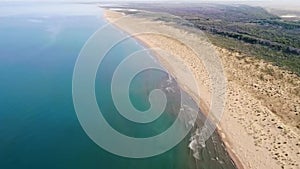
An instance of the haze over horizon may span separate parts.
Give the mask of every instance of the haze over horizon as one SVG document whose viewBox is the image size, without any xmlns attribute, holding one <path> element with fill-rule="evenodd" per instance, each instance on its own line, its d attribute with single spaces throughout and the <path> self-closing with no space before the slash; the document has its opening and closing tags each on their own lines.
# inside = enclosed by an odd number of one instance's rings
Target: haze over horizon
<svg viewBox="0 0 300 169">
<path fill-rule="evenodd" d="M 184 2 L 188 3 L 191 2 L 206 2 L 231 3 L 241 3 L 251 5 L 256 5 L 266 7 L 272 7 L 281 9 L 287 9 L 300 10 L 300 1 L 298 0 L 284 0 L 286 1 L 278 0 L 0 0 L 0 4 L 2 2 L 8 3 L 21 2 L 31 2 L 42 3 L 46 2 L 48 3 L 65 2 L 69 3 L 70 2 L 97 2 L 101 3 L 102 2 Z"/>
<path fill-rule="evenodd" d="M 132 1 L 139 2 L 147 2 L 151 1 L 164 2 L 273 2 L 271 3 L 277 2 L 281 2 L 283 3 L 283 1 L 281 0 L 186 0 L 188 1 L 184 0 L 0 0 L 0 2 L 119 2 L 127 2 L 125 1 L 132 2 Z M 285 0 L 284 2 L 297 2 L 300 3 L 298 0 Z"/>
</svg>

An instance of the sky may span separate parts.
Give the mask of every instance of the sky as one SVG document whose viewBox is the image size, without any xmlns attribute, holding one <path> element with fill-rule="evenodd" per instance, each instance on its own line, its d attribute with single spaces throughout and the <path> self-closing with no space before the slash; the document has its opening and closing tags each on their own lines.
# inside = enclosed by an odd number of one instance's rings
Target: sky
<svg viewBox="0 0 300 169">
<path fill-rule="evenodd" d="M 151 1 L 166 2 L 213 2 L 239 2 L 246 4 L 258 6 L 271 7 L 281 8 L 285 7 L 289 7 L 298 10 L 296 11 L 300 10 L 300 0 L 0 0 L 0 2 L 47 2 L 119 2 L 134 1 L 147 2 Z"/>
<path fill-rule="evenodd" d="M 204 2 L 212 1 L 210 2 L 218 1 L 222 1 L 224 2 L 229 1 L 230 2 L 234 1 L 238 2 L 241 1 L 241 2 L 245 1 L 249 1 L 256 2 L 254 1 L 271 2 L 276 2 L 274 1 L 282 2 L 283 0 L 0 0 L 0 2 L 10 2 L 14 1 L 29 2 L 35 1 L 36 2 L 41 2 L 45 1 L 47 2 L 51 1 L 52 2 L 101 2 L 118 1 L 167 1 L 190 2 L 202 2 L 206 1 Z M 290 2 L 297 2 L 300 0 L 284 0 L 284 3 L 285 2 L 289 1 Z"/>
</svg>

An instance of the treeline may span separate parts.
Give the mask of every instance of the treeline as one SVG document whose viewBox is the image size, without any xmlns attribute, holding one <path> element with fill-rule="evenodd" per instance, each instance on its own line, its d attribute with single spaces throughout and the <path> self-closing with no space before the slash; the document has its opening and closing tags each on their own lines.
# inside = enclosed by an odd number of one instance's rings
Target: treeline
<svg viewBox="0 0 300 169">
<path fill-rule="evenodd" d="M 257 44 L 269 47 L 276 50 L 286 52 L 286 53 L 300 55 L 300 49 L 282 44 L 268 40 L 263 39 L 250 36 L 250 35 L 238 33 L 236 32 L 230 32 L 215 28 L 211 28 L 206 26 L 200 25 L 196 25 L 196 27 L 202 30 L 211 32 L 212 33 L 232 38 L 243 41 L 244 42 L 252 44 Z"/>
<path fill-rule="evenodd" d="M 300 23 L 296 22 L 289 22 L 278 20 L 258 20 L 256 21 L 252 21 L 252 23 L 256 23 L 262 25 L 276 25 L 281 27 L 285 29 L 300 29 Z"/>
</svg>

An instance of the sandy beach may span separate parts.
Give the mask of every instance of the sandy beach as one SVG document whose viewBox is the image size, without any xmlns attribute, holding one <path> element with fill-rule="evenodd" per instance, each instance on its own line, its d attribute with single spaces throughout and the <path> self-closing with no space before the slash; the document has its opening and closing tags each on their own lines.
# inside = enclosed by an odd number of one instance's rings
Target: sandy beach
<svg viewBox="0 0 300 169">
<path fill-rule="evenodd" d="M 253 169 L 296 169 L 300 168 L 300 89 L 300 78 L 293 73 L 283 70 L 264 61 L 253 57 L 230 51 L 211 45 L 204 35 L 179 28 L 171 24 L 145 17 L 125 16 L 125 14 L 120 12 L 105 10 L 105 16 L 107 20 L 123 30 L 129 33 L 149 47 L 166 51 L 174 57 L 167 57 L 161 52 L 156 55 L 160 63 L 176 78 L 178 82 L 199 104 L 204 113 L 208 114 L 212 105 L 211 100 L 213 97 L 212 91 L 211 78 L 208 70 L 215 70 L 215 72 L 220 72 L 225 75 L 226 82 L 225 105 L 220 105 L 219 109 L 225 109 L 220 122 L 217 124 L 219 133 L 222 137 L 228 151 L 238 168 Z M 180 41 L 178 39 L 188 42 L 191 46 L 195 46 L 202 51 L 201 54 L 207 58 L 207 62 L 203 62 L 191 48 Z M 212 60 L 210 56 L 216 54 L 221 62 L 223 73 L 217 66 L 217 60 Z M 188 80 L 191 75 L 196 80 L 198 85 L 196 90 Z M 193 73 L 190 74 L 185 70 L 189 70 Z"/>
</svg>

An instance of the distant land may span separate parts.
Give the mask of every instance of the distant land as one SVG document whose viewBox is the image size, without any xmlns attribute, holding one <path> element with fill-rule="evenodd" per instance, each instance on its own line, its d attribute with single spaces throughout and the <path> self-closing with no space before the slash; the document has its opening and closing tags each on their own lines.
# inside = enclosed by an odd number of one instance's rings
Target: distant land
<svg viewBox="0 0 300 169">
<path fill-rule="evenodd" d="M 131 3 L 130 7 L 141 10 L 145 10 L 155 12 L 166 12 L 182 18 L 189 21 L 191 27 L 196 27 L 208 33 L 208 35 L 213 43 L 231 50 L 239 51 L 259 57 L 272 62 L 276 65 L 292 71 L 299 75 L 300 75 L 300 47 L 300 21 L 297 14 L 273 9 L 269 11 L 261 7 L 257 7 L 237 4 L 231 5 L 203 3 L 183 4 L 170 3 L 162 6 L 160 3 L 143 5 L 143 3 Z M 167 21 L 168 18 L 160 18 L 160 20 Z M 126 9 L 126 3 L 120 6 Z M 127 11 L 130 13 L 136 13 L 133 11 Z"/>
</svg>

